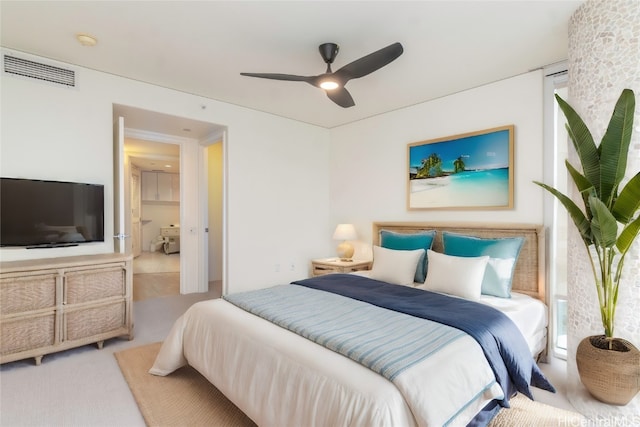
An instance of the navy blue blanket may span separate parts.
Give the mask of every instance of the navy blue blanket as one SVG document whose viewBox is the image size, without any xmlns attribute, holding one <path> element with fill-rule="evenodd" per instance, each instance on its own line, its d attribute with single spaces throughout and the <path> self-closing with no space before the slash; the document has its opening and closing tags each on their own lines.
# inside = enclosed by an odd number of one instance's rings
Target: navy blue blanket
<svg viewBox="0 0 640 427">
<path fill-rule="evenodd" d="M 390 284 L 361 276 L 345 274 L 332 274 L 293 282 L 298 285 L 334 293 L 369 303 L 381 307 L 438 322 L 461 330 L 472 336 L 481 346 L 498 382 L 505 392 L 505 399 L 499 403 L 507 408 L 512 383 L 517 391 L 534 400 L 529 385 L 553 392 L 554 388 L 545 377 L 533 359 L 527 344 L 517 327 L 505 314 L 491 307 L 475 302 L 418 289 Z"/>
</svg>

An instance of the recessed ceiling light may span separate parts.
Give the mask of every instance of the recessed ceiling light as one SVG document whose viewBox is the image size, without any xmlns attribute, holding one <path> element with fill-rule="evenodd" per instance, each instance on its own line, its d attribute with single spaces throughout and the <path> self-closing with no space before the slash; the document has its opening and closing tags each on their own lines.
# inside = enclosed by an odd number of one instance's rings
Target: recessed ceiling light
<svg viewBox="0 0 640 427">
<path fill-rule="evenodd" d="M 75 35 L 77 39 L 83 46 L 95 46 L 97 43 L 97 39 L 94 37 L 90 35 L 83 33 L 79 33 Z"/>
<path fill-rule="evenodd" d="M 169 164 L 166 164 L 165 166 L 166 168 L 170 168 L 173 167 Z"/>
<path fill-rule="evenodd" d="M 183 131 L 187 132 L 191 132 L 191 129 L 189 128 L 183 128 Z"/>
</svg>

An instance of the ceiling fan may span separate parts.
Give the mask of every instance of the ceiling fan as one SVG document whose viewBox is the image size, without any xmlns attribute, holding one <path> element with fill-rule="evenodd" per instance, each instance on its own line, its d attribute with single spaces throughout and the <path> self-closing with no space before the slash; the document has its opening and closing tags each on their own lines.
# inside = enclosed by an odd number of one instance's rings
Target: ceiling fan
<svg viewBox="0 0 640 427">
<path fill-rule="evenodd" d="M 339 46 L 334 43 L 324 43 L 319 46 L 320 53 L 327 66 L 326 72 L 316 76 L 305 76 L 271 73 L 239 73 L 244 76 L 290 81 L 302 81 L 323 89 L 331 100 L 342 107 L 347 108 L 355 105 L 353 98 L 344 86 L 349 80 L 365 76 L 392 62 L 404 52 L 401 44 L 397 42 L 354 61 L 344 66 L 335 72 L 331 71 L 331 65 L 339 52 Z"/>
</svg>

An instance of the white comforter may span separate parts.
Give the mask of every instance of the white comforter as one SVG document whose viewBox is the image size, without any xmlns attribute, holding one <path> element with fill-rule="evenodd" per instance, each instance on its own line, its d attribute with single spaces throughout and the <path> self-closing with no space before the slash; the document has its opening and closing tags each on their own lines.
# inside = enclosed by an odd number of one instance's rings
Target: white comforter
<svg viewBox="0 0 640 427">
<path fill-rule="evenodd" d="M 260 426 L 417 426 L 465 425 L 492 399 L 501 399 L 503 394 L 477 342 L 469 336 L 456 340 L 437 353 L 402 373 L 395 379 L 396 385 L 381 376 L 349 359 L 245 311 L 221 299 L 196 303 L 176 322 L 165 341 L 150 373 L 158 375 L 167 375 L 188 363 L 202 374 L 246 414 Z"/>
</svg>

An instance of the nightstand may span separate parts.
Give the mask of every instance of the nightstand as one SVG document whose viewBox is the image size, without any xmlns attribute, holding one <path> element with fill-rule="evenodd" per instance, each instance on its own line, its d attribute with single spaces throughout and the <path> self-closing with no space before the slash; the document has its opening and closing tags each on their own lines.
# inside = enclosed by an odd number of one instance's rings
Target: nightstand
<svg viewBox="0 0 640 427">
<path fill-rule="evenodd" d="M 315 259 L 311 261 L 312 265 L 312 276 L 318 276 L 336 273 L 348 273 L 357 271 L 370 270 L 373 261 L 365 260 L 342 261 L 338 258 L 325 258 L 323 259 Z"/>
</svg>

